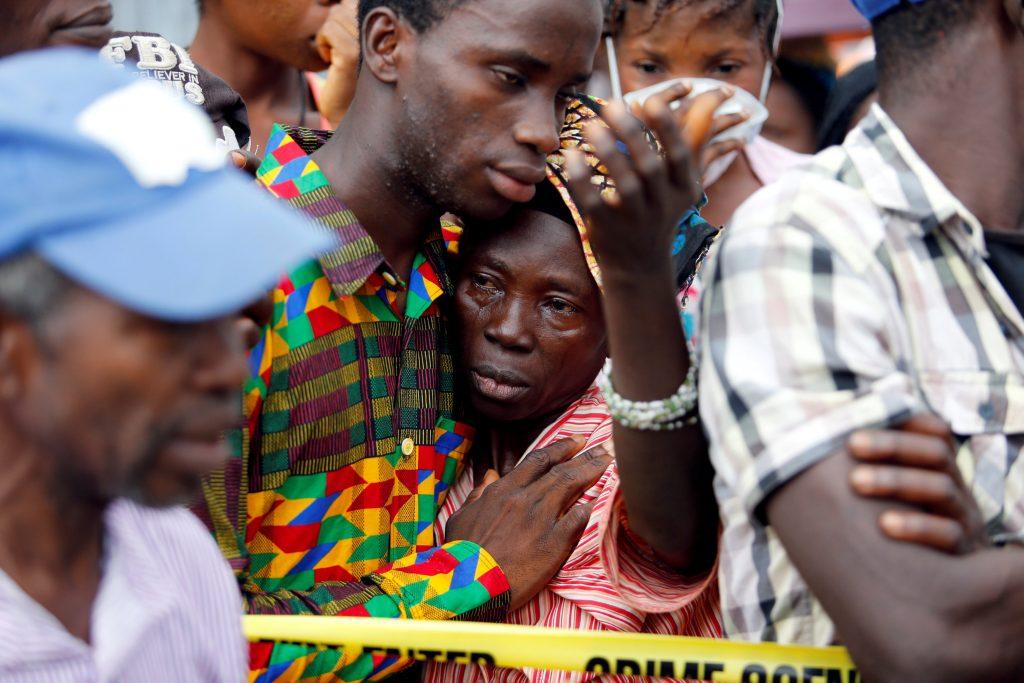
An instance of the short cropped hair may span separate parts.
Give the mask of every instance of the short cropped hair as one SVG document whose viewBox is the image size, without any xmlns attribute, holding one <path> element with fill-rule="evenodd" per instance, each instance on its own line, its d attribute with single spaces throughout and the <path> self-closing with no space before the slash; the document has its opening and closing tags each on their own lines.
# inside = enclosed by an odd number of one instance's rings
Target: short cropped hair
<svg viewBox="0 0 1024 683">
<path fill-rule="evenodd" d="M 976 0 L 931 0 L 918 4 L 904 3 L 891 11 L 875 18 L 872 25 L 876 46 L 879 81 L 890 82 L 894 79 L 906 80 L 916 76 L 922 66 L 930 62 L 935 50 L 951 35 L 977 18 L 979 9 L 987 4 Z"/>
<path fill-rule="evenodd" d="M 362 27 L 367 15 L 374 9 L 378 7 L 387 7 L 391 9 L 413 27 L 419 33 L 427 31 L 445 18 L 452 9 L 467 0 L 359 0 L 358 15 L 359 26 Z"/>
<path fill-rule="evenodd" d="M 67 294 L 74 286 L 71 281 L 35 254 L 28 252 L 0 262 L 0 311 L 6 314 L 33 324 L 38 323 L 50 313 L 57 309 Z"/>
</svg>

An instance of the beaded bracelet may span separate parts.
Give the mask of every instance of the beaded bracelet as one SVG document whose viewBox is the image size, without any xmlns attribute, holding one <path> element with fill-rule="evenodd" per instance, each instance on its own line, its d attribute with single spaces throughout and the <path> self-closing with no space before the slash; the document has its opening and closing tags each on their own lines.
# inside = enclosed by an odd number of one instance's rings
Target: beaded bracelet
<svg viewBox="0 0 1024 683">
<path fill-rule="evenodd" d="M 624 427 L 641 431 L 668 431 L 677 430 L 696 422 L 697 416 L 691 414 L 695 412 L 698 397 L 696 364 L 691 363 L 686 379 L 672 396 L 666 399 L 653 401 L 633 401 L 625 398 L 616 392 L 611 381 L 612 361 L 608 359 L 597 380 L 597 385 L 604 397 L 613 419 Z"/>
</svg>

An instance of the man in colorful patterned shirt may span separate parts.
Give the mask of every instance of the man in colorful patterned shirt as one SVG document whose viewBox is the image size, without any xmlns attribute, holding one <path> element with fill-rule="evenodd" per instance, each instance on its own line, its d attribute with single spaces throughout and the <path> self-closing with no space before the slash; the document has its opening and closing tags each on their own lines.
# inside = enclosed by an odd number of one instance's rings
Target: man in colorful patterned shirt
<svg viewBox="0 0 1024 683">
<path fill-rule="evenodd" d="M 291 272 L 274 291 L 274 318 L 252 356 L 246 395 L 247 428 L 238 436 L 240 457 L 207 483 L 204 516 L 236 571 L 251 613 L 348 615 L 424 619 L 497 619 L 541 589 L 570 553 L 587 520 L 583 512 L 561 515 L 605 470 L 607 456 L 562 462 L 583 445 L 569 441 L 534 456 L 531 478 L 496 483 L 447 526 L 448 543 L 436 548 L 432 522 L 469 446 L 473 431 L 459 421 L 445 311 L 452 288 L 444 258 L 458 231 L 439 222 L 443 211 L 484 219 L 500 216 L 516 202 L 527 201 L 545 175 L 544 157 L 557 148 L 560 123 L 571 94 L 588 79 L 600 34 L 603 13 L 599 0 L 504 2 L 500 0 L 364 0 L 360 7 L 363 59 L 355 100 L 336 134 L 275 127 L 259 179 L 272 193 L 310 215 L 340 238 L 342 246 Z M 292 680 L 333 674 L 345 681 L 384 677 L 406 664 L 393 658 L 270 643 L 253 645 L 251 667 L 258 680 Z"/>
<path fill-rule="evenodd" d="M 1024 102 L 1024 4 L 1019 0 L 856 0 L 872 22 L 878 51 L 879 102 L 846 140 L 756 195 L 740 209 L 710 263 L 704 303 L 700 410 L 709 433 L 722 521 L 720 580 L 726 634 L 734 638 L 820 645 L 841 642 L 848 646 L 866 681 L 1021 681 L 1024 668 L 1024 550 L 1012 542 L 1024 539 L 1024 323 L 1011 281 L 990 258 L 1001 235 L 1020 236 L 1024 218 L 1024 139 L 1019 118 Z M 916 462 L 931 463 L 935 484 L 918 501 L 931 510 L 974 509 L 979 532 L 957 557 L 887 540 L 882 536 L 900 528 L 877 502 L 856 499 L 853 490 L 891 486 L 901 478 L 891 467 L 865 480 L 850 455 L 887 465 L 909 462 L 897 438 L 928 445 Z M 942 474 L 958 467 L 972 495 L 962 507 Z M 893 431 L 866 434 L 879 426 Z"/>
</svg>

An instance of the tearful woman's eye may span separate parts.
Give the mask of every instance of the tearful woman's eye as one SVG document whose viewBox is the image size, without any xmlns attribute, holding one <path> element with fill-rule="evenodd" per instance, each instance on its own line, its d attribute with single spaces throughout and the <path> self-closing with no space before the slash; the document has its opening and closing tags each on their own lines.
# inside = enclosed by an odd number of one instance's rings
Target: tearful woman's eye
<svg viewBox="0 0 1024 683">
<path fill-rule="evenodd" d="M 548 305 L 549 308 L 562 315 L 569 316 L 573 315 L 578 312 L 578 308 L 566 300 L 556 298 L 549 300 Z"/>
<path fill-rule="evenodd" d="M 493 281 L 489 276 L 477 273 L 470 276 L 470 281 L 474 288 L 487 292 L 497 291 Z"/>
</svg>

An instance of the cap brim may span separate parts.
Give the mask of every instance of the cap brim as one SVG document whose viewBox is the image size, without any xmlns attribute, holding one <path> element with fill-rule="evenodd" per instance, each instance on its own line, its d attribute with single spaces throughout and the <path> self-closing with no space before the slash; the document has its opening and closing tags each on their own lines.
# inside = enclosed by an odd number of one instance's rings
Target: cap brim
<svg viewBox="0 0 1024 683">
<path fill-rule="evenodd" d="M 240 310 L 267 292 L 288 270 L 338 244 L 328 229 L 317 226 L 234 171 L 221 171 L 203 179 L 198 186 L 179 191 L 160 208 L 114 224 L 56 234 L 37 243 L 37 253 L 76 282 L 146 316 L 174 322 L 193 322 L 221 317 Z"/>
</svg>

